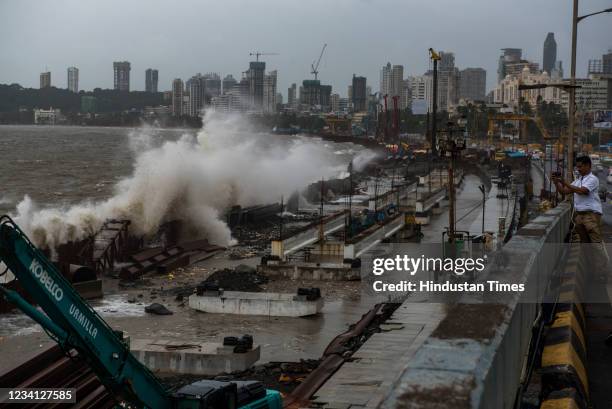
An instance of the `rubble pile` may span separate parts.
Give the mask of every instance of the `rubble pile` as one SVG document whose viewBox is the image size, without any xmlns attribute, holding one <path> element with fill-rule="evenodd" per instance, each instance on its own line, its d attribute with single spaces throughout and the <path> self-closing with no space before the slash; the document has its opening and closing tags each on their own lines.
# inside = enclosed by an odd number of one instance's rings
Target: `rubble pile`
<svg viewBox="0 0 612 409">
<path fill-rule="evenodd" d="M 234 269 L 225 269 L 217 271 L 201 283 L 202 285 L 209 284 L 213 284 L 224 290 L 229 291 L 263 292 L 263 288 L 259 285 L 269 282 L 267 277 L 256 272 L 254 268 L 244 265 L 240 265 Z"/>
</svg>

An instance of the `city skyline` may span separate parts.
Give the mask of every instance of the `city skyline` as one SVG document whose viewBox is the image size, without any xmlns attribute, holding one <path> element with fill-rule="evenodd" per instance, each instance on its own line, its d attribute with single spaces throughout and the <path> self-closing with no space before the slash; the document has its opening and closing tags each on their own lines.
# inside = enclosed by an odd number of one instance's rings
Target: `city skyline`
<svg viewBox="0 0 612 409">
<path fill-rule="evenodd" d="M 554 32 L 558 47 L 557 56 L 569 72 L 571 4 L 561 8 L 555 0 L 544 0 L 535 4 L 526 0 L 515 1 L 510 9 L 504 3 L 479 0 L 459 6 L 449 0 L 419 4 L 398 4 L 394 1 L 340 0 L 330 5 L 322 2 L 303 4 L 272 0 L 256 4 L 236 0 L 223 3 L 186 1 L 179 5 L 190 9 L 179 32 L 159 30 L 167 16 L 166 4 L 154 1 L 147 8 L 126 4 L 118 16 L 114 15 L 118 3 L 111 1 L 94 7 L 71 0 L 39 4 L 27 0 L 20 2 L 3 2 L 0 6 L 0 44 L 4 51 L 0 59 L 0 83 L 18 83 L 26 87 L 36 87 L 40 72 L 47 66 L 56 78 L 70 66 L 80 68 L 79 89 L 113 88 L 111 62 L 127 60 L 132 63 L 131 90 L 144 90 L 146 69 L 153 66 L 159 70 L 159 90 L 170 90 L 174 78 L 188 79 L 198 72 L 219 72 L 223 77 L 231 73 L 237 80 L 253 58 L 248 53 L 256 51 L 275 52 L 279 55 L 261 57 L 270 70 L 278 70 L 278 89 L 284 93 L 291 84 L 312 78 L 309 65 L 317 58 L 323 43 L 329 43 L 321 61 L 319 79 L 342 94 L 351 81 L 352 72 L 368 78 L 371 85 L 378 82 L 380 66 L 388 61 L 404 66 L 404 76 L 421 75 L 429 68 L 428 47 L 455 53 L 457 67 L 483 67 L 487 72 L 487 92 L 493 88 L 500 49 L 507 47 L 523 48 L 523 58 L 537 62 L 542 62 L 542 43 L 548 32 Z M 579 25 L 577 77 L 586 77 L 588 60 L 599 56 L 612 46 L 609 41 L 611 31 L 608 16 L 599 16 Z M 581 6 L 581 14 L 610 6 L 605 0 L 598 0 Z M 199 15 L 198 9 L 216 17 L 206 20 L 206 24 L 189 24 Z M 74 29 L 89 39 L 87 48 L 73 42 Z M 24 13 L 39 30 L 20 24 L 16 17 Z M 310 18 L 294 18 L 300 15 L 320 18 L 316 31 L 309 26 Z M 387 23 L 383 30 L 375 29 L 371 22 L 383 17 Z M 113 21 L 113 30 L 90 23 L 94 21 Z M 188 38 L 198 43 L 198 52 L 189 51 Z M 460 25 L 449 23 L 459 11 L 463 16 Z M 146 14 L 147 25 L 134 25 L 132 21 L 143 21 L 142 13 Z M 423 19 L 409 18 L 416 15 L 431 16 Z M 55 81 L 54 86 L 65 87 L 64 83 Z M 45 40 L 53 36 L 53 47 Z M 387 13 L 392 5 L 395 13 Z M 227 21 L 241 23 L 227 25 Z"/>
</svg>

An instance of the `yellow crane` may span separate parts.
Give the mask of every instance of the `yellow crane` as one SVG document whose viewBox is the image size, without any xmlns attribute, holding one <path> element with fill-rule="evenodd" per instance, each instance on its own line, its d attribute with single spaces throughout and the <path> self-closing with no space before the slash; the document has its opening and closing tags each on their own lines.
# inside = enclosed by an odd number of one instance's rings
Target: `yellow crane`
<svg viewBox="0 0 612 409">
<path fill-rule="evenodd" d="M 521 124 L 522 134 L 526 136 L 526 128 L 527 122 L 531 121 L 534 122 L 545 140 L 550 140 L 552 138 L 546 129 L 540 117 L 537 116 L 533 117 L 525 115 L 509 113 L 497 113 L 499 114 L 489 115 L 488 120 L 488 131 L 487 133 L 490 145 L 494 144 L 493 143 L 493 138 L 495 127 L 495 123 L 501 121 L 519 121 Z"/>
</svg>

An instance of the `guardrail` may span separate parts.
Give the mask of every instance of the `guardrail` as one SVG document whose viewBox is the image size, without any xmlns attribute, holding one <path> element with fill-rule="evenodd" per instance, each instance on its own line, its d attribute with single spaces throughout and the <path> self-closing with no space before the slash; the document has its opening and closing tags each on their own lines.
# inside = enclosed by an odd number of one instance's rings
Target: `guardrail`
<svg viewBox="0 0 612 409">
<path fill-rule="evenodd" d="M 441 409 L 486 409 L 490 408 L 509 409 L 513 406 L 532 335 L 532 328 L 549 281 L 555 267 L 554 262 L 562 255 L 564 238 L 569 230 L 571 212 L 568 204 L 563 203 L 524 226 L 500 251 L 506 264 L 491 268 L 490 276 L 503 278 L 506 282 L 523 283 L 527 291 L 519 294 L 513 292 L 505 299 L 492 300 L 492 304 L 455 304 L 447 306 L 448 313 L 435 332 L 418 349 L 410 362 L 394 383 L 392 390 L 378 407 L 400 409 L 435 407 Z"/>
</svg>

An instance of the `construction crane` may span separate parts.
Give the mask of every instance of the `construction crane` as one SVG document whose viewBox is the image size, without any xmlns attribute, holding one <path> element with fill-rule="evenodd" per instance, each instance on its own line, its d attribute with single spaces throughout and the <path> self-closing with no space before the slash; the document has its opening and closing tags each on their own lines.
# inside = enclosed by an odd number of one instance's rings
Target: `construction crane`
<svg viewBox="0 0 612 409">
<path fill-rule="evenodd" d="M 313 63 L 311 65 L 311 69 L 312 69 L 311 73 L 314 74 L 314 79 L 317 80 L 318 78 L 318 68 L 324 52 L 326 48 L 327 44 L 324 44 L 319 57 L 317 61 L 316 62 L 316 66 L 314 60 Z"/>
<path fill-rule="evenodd" d="M 277 53 L 269 53 L 256 51 L 249 53 L 250 57 L 251 56 L 255 55 L 256 57 L 256 62 L 259 62 L 259 56 L 264 55 L 280 55 Z"/>
<path fill-rule="evenodd" d="M 498 114 L 488 116 L 488 132 L 489 144 L 492 145 L 495 126 L 495 122 L 500 121 L 517 121 L 521 122 L 523 130 L 522 134 L 526 136 L 526 125 L 529 120 L 535 123 L 542 135 L 544 140 L 548 140 L 553 139 L 545 127 L 540 117 L 538 116 L 533 117 L 519 114 L 503 113 Z"/>
</svg>

